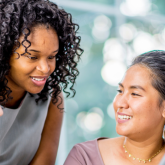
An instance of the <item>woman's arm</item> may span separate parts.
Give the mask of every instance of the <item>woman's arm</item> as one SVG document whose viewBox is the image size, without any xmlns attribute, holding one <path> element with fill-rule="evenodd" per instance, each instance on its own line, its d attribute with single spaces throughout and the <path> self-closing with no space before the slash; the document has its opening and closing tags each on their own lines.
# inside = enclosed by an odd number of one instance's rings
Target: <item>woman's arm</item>
<svg viewBox="0 0 165 165">
<path fill-rule="evenodd" d="M 29 165 L 54 165 L 57 153 L 59 142 L 61 127 L 62 126 L 63 112 L 60 111 L 57 106 L 61 101 L 61 99 L 59 97 L 59 101 L 54 105 L 51 100 L 49 107 L 47 116 L 43 130 L 39 147 L 33 159 Z M 62 92 L 58 97 L 60 96 L 62 99 L 62 103 L 60 106 L 60 108 L 64 108 L 64 100 L 62 94 Z"/>
</svg>

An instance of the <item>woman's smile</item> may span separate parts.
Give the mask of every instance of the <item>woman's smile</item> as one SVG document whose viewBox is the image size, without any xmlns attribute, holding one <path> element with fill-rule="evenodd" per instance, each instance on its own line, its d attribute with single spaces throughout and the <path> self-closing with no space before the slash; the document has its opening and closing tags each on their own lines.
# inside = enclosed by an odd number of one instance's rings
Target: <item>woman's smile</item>
<svg viewBox="0 0 165 165">
<path fill-rule="evenodd" d="M 37 86 L 41 86 L 45 85 L 45 84 L 47 80 L 48 76 L 43 76 L 45 77 L 41 76 L 32 76 L 31 79 L 33 83 Z"/>
<path fill-rule="evenodd" d="M 130 121 L 133 117 L 133 116 L 122 113 L 117 112 L 117 121 L 120 125 L 120 123 L 124 123 Z"/>
</svg>

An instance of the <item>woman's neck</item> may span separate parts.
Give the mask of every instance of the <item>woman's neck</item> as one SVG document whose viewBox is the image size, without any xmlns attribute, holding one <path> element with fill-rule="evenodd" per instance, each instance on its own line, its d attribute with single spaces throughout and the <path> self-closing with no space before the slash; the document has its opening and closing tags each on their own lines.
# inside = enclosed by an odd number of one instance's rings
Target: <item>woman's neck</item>
<svg viewBox="0 0 165 165">
<path fill-rule="evenodd" d="M 8 99 L 8 100 L 5 105 L 5 107 L 14 109 L 18 108 L 23 99 L 26 94 L 26 91 L 21 88 L 19 88 L 15 86 L 11 83 L 10 82 L 9 80 L 7 85 L 11 90 L 12 91 L 9 96 L 10 97 L 12 97 L 12 99 Z"/>
<path fill-rule="evenodd" d="M 140 141 L 135 141 L 131 139 L 127 138 L 125 138 L 125 140 L 123 144 L 124 146 L 125 144 L 126 150 L 127 150 L 130 155 L 131 153 L 132 160 L 133 158 L 133 157 L 141 159 L 148 159 L 152 157 L 154 155 L 161 149 L 164 144 L 163 144 L 164 142 L 161 136 L 158 137 L 160 138 L 155 139 L 155 137 L 152 137 L 147 140 L 142 141 L 138 142 Z"/>
<path fill-rule="evenodd" d="M 9 99 L 5 105 L 5 107 L 9 108 L 14 109 L 18 108 L 24 98 L 26 94 L 26 92 L 22 93 L 23 94 L 18 94 L 16 95 L 12 92 L 10 95 L 11 98 L 12 96 L 12 99 Z"/>
</svg>

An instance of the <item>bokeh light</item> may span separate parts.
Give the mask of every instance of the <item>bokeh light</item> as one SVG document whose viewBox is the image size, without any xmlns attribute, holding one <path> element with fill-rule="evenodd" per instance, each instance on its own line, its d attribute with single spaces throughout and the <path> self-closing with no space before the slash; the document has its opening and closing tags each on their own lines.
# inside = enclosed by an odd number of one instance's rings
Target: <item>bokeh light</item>
<svg viewBox="0 0 165 165">
<path fill-rule="evenodd" d="M 81 127 L 83 130 L 85 128 L 84 123 L 86 117 L 86 113 L 87 112 L 83 111 L 79 113 L 76 118 L 76 121 L 79 127 Z"/>
<path fill-rule="evenodd" d="M 155 46 L 155 43 L 154 39 L 151 34 L 148 34 L 150 33 L 140 31 L 135 39 L 134 38 L 133 45 L 134 51 L 135 51 L 137 55 L 141 54 L 148 51 L 153 50 Z"/>
<path fill-rule="evenodd" d="M 150 10 L 151 9 L 151 5 L 150 0 L 125 0 L 125 2 L 123 2 L 120 6 L 120 10 L 122 13 L 122 14 L 130 16 L 135 16 L 139 15 L 143 16 L 147 14 Z"/>
<path fill-rule="evenodd" d="M 98 107 L 94 107 L 90 109 L 89 112 L 90 114 L 92 112 L 97 113 L 103 118 L 104 118 L 104 114 L 102 110 L 103 109 L 101 109 Z"/>
<path fill-rule="evenodd" d="M 98 131 L 102 128 L 103 124 L 104 114 L 101 109 L 97 107 L 94 107 L 92 108 L 87 112 L 84 111 L 79 113 L 76 118 L 76 121 L 79 126 L 84 130 L 90 133 Z"/>
<path fill-rule="evenodd" d="M 101 71 L 101 75 L 104 81 L 110 85 L 115 86 L 117 86 L 119 82 L 120 82 L 126 71 L 126 69 L 127 69 L 125 64 L 119 61 L 115 60 L 111 60 L 107 62 L 103 67 Z"/>
<path fill-rule="evenodd" d="M 112 23 L 110 19 L 111 18 L 106 17 L 108 16 L 103 15 L 99 15 L 99 16 L 95 18 L 94 23 L 93 29 L 92 30 L 92 34 L 94 38 L 98 41 L 103 41 L 107 39 L 109 37 L 110 33 L 110 29 L 112 25 Z"/>
<path fill-rule="evenodd" d="M 137 33 L 137 29 L 136 28 L 133 24 L 127 23 L 122 25 L 121 25 L 119 29 L 119 33 L 122 38 L 125 42 L 129 42 L 133 40 Z"/>
<path fill-rule="evenodd" d="M 114 38 L 110 38 L 112 39 L 109 39 L 105 42 L 103 50 L 103 54 L 104 62 L 106 62 L 110 60 L 115 60 L 124 61 L 124 56 L 126 52 L 123 46 L 119 40 L 120 39 Z"/>
<path fill-rule="evenodd" d="M 92 131 L 96 131 L 100 130 L 103 124 L 103 119 L 101 115 L 97 113 L 93 112 L 89 113 L 88 113 L 85 119 L 84 123 L 87 129 L 87 130 Z"/>
</svg>

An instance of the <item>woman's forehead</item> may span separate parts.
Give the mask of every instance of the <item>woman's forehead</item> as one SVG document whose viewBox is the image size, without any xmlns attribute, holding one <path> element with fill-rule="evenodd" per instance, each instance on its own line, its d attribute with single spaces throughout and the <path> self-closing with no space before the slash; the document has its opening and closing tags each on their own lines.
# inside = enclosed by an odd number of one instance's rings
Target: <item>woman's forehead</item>
<svg viewBox="0 0 165 165">
<path fill-rule="evenodd" d="M 25 40 L 23 35 L 20 37 L 19 42 L 24 43 L 22 44 L 25 46 L 20 45 L 22 46 L 20 46 L 20 50 L 24 51 L 25 47 L 24 49 L 24 46 L 26 47 L 29 47 L 28 49 L 36 49 L 40 51 L 45 50 L 50 50 L 50 52 L 51 52 L 55 51 L 59 49 L 59 43 L 57 33 L 52 29 L 47 29 L 44 27 L 39 27 L 38 30 L 36 30 L 30 33 L 30 34 L 27 39 L 28 41 Z M 29 46 L 30 43 L 30 47 Z"/>
<path fill-rule="evenodd" d="M 121 82 L 121 83 L 129 86 L 132 85 L 130 86 L 135 85 L 139 85 L 146 86 L 151 85 L 151 72 L 147 67 L 140 65 L 133 65 L 135 66 L 131 66 L 126 72 Z"/>
</svg>

